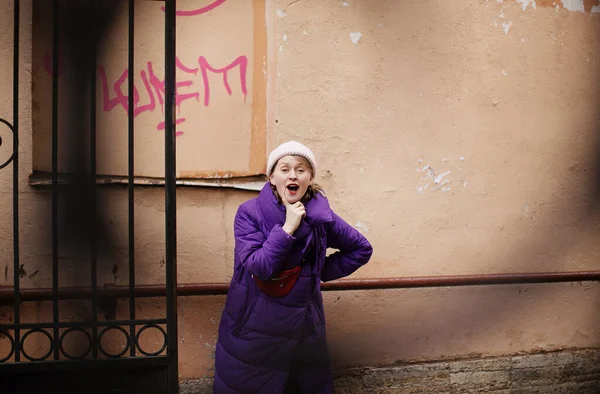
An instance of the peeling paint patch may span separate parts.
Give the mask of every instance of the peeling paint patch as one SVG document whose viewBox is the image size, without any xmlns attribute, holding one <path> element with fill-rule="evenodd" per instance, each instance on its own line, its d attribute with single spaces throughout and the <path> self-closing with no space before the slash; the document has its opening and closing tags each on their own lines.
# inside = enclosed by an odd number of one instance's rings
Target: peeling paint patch
<svg viewBox="0 0 600 394">
<path fill-rule="evenodd" d="M 353 44 L 357 44 L 359 42 L 362 37 L 362 33 L 358 32 L 351 32 L 349 35 L 351 40 Z"/>
<path fill-rule="evenodd" d="M 347 1 L 343 1 L 345 2 L 342 2 L 342 5 L 345 7 L 349 7 L 349 3 Z"/>
<path fill-rule="evenodd" d="M 561 0 L 562 6 L 566 9 L 570 11 L 585 12 L 585 9 L 584 0 Z"/>
<path fill-rule="evenodd" d="M 286 15 L 284 11 L 280 9 L 277 9 L 277 15 L 281 18 L 285 17 Z"/>
<path fill-rule="evenodd" d="M 438 174 L 435 169 L 428 165 L 426 165 L 420 170 L 427 173 L 421 178 L 421 182 L 417 186 L 417 193 L 422 194 L 430 185 L 429 181 L 433 180 L 434 183 L 440 187 L 443 187 L 448 181 L 442 182 L 443 178 L 448 175 L 451 171 L 448 171 L 442 174 Z M 422 185 L 423 180 L 428 182 L 424 185 Z"/>
<path fill-rule="evenodd" d="M 502 25 L 503 30 L 506 35 L 507 35 L 512 25 L 512 22 L 503 22 Z"/>
<path fill-rule="evenodd" d="M 117 280 L 118 276 L 119 266 L 117 264 L 113 264 L 112 268 L 112 272 L 114 279 L 115 283 Z"/>
<path fill-rule="evenodd" d="M 600 4 L 598 0 L 536 0 L 537 6 L 543 7 L 554 8 L 558 12 L 562 8 L 568 11 L 576 12 L 589 13 L 596 13 L 600 12 Z"/>
<path fill-rule="evenodd" d="M 429 165 L 426 165 L 421 168 L 417 168 L 416 171 L 423 173 L 419 181 L 416 186 L 417 194 L 423 194 L 428 189 L 433 191 L 435 190 L 439 190 L 443 192 L 460 189 L 464 189 L 467 185 L 466 180 L 456 179 L 451 179 L 452 170 L 447 170 L 444 172 L 439 172 L 437 171 Z M 441 160 L 446 163 L 449 161 L 446 157 Z M 459 160 L 463 161 L 465 157 L 461 157 Z M 418 160 L 421 164 L 421 159 Z M 459 168 L 460 173 L 461 168 Z"/>
<path fill-rule="evenodd" d="M 504 70 L 503 69 L 502 73 L 504 76 L 508 76 L 508 73 Z"/>
<path fill-rule="evenodd" d="M 284 42 L 287 42 L 288 38 L 287 34 L 284 34 L 282 38 Z"/>
<path fill-rule="evenodd" d="M 450 174 L 450 171 L 446 171 L 445 173 L 439 174 L 435 177 L 434 181 L 437 185 L 438 184 L 443 180 L 443 178 Z"/>
<path fill-rule="evenodd" d="M 526 11 L 528 6 L 531 5 L 533 9 L 536 9 L 536 4 L 535 0 L 517 0 L 517 4 L 518 3 L 522 5 L 522 10 L 525 11 Z"/>
</svg>

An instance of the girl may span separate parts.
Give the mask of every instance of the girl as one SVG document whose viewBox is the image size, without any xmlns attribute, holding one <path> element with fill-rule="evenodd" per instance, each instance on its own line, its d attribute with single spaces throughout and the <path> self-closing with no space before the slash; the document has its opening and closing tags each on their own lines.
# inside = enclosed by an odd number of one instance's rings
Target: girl
<svg viewBox="0 0 600 394">
<path fill-rule="evenodd" d="M 279 394 L 292 385 L 303 393 L 333 393 L 332 379 L 328 360 L 323 302 L 320 287 L 321 281 L 328 281 L 348 276 L 368 262 L 372 254 L 372 247 L 364 237 L 332 211 L 321 189 L 313 183 L 317 168 L 313 152 L 305 146 L 295 141 L 289 141 L 274 149 L 268 157 L 267 172 L 269 179 L 257 198 L 247 201 L 239 207 L 234 221 L 235 253 L 234 271 L 219 329 L 219 336 L 216 349 L 214 394 L 247 393 Z M 338 251 L 326 257 L 328 246 Z"/>
</svg>

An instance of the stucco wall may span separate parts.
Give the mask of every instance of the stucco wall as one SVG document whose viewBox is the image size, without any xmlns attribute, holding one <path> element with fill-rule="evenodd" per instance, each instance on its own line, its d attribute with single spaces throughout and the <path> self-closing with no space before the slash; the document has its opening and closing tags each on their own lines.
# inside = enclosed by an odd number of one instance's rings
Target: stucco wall
<svg viewBox="0 0 600 394">
<path fill-rule="evenodd" d="M 354 277 L 380 277 L 600 269 L 599 253 L 596 185 L 600 59 L 600 16 L 591 2 L 511 1 L 458 0 L 448 4 L 435 1 L 289 1 L 267 1 L 267 20 L 270 49 L 267 64 L 273 95 L 268 102 L 268 150 L 288 139 L 298 139 L 313 148 L 321 165 L 317 181 L 325 187 L 334 209 L 368 237 L 375 249 L 372 261 Z M 594 283 L 560 284 L 325 293 L 332 361 L 336 367 L 523 352 L 598 345 L 600 286 Z M 179 282 L 225 282 L 232 276 L 232 221 L 238 204 L 256 195 L 252 192 L 181 187 L 178 191 Z M 32 169 L 30 76 L 31 68 L 31 10 L 25 1 L 21 72 L 21 259 L 27 274 L 21 279 L 24 287 L 47 287 L 51 284 L 50 193 L 27 186 L 27 176 Z M 181 298 L 180 303 L 180 362 L 182 378 L 210 376 L 218 321 L 225 297 Z M 137 283 L 159 283 L 164 280 L 164 192 L 160 189 L 135 189 Z M 111 214 L 107 223 L 120 247 L 101 256 L 99 283 L 127 284 L 127 191 L 109 187 L 99 191 L 100 204 Z M 12 284 L 12 172 L 10 166 L 0 172 L 1 256 L 1 285 Z M 3 5 L 0 41 L 4 55 L 0 60 L 0 114 L 11 119 L 11 6 Z M 88 262 L 87 251 L 73 250 L 61 239 L 61 284 L 68 285 L 88 280 L 88 270 L 75 270 Z M 161 300 L 139 300 L 139 317 L 163 313 Z M 217 8 L 196 18 L 218 18 L 227 24 L 228 16 Z M 32 303 L 25 314 L 30 320 L 40 316 L 39 307 Z M 121 302 L 118 313 L 127 314 L 127 302 Z"/>
</svg>

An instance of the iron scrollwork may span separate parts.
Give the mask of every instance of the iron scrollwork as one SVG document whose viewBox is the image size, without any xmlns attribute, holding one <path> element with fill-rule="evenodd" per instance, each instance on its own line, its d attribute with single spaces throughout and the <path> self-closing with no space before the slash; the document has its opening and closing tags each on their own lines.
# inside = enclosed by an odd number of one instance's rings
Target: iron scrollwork
<svg viewBox="0 0 600 394">
<path fill-rule="evenodd" d="M 97 339 L 90 334 L 91 326 L 84 327 L 77 325 L 64 329 L 55 342 L 52 335 L 52 327 L 49 326 L 25 329 L 22 337 L 18 343 L 11 334 L 12 330 L 1 328 L 0 335 L 3 339 L 7 339 L 9 343 L 7 345 L 8 354 L 4 356 L 0 354 L 0 364 L 10 362 L 18 347 L 22 355 L 31 362 L 37 362 L 48 361 L 54 353 L 55 347 L 57 345 L 60 352 L 61 358 L 72 360 L 83 360 L 88 359 L 93 347 L 97 346 L 99 353 L 110 359 L 122 358 L 134 347 L 145 356 L 159 356 L 164 353 L 167 347 L 167 333 L 165 329 L 156 323 L 147 323 L 139 326 L 135 335 L 130 335 L 128 331 L 121 325 L 109 324 L 99 329 Z M 157 351 L 153 352 L 144 350 L 141 346 L 139 339 L 142 333 L 149 329 L 155 329 L 163 336 L 163 343 Z M 102 338 L 108 333 L 115 330 L 123 334 L 125 338 L 125 343 L 122 349 L 117 353 L 113 353 L 107 349 L 102 344 Z M 31 336 L 36 333 L 41 334 L 47 339 L 47 343 L 39 346 L 46 352 L 40 356 L 27 353 L 25 346 L 27 340 L 31 340 Z M 68 350 L 69 338 L 72 333 L 82 333 L 87 343 L 82 348 L 81 354 L 71 354 Z"/>
<path fill-rule="evenodd" d="M 7 166 L 13 161 L 14 155 L 14 149 L 12 153 L 10 156 L 5 162 L 1 163 L 0 164 L 0 169 L 2 169 Z M 14 132 L 14 128 L 11 123 L 2 118 L 0 118 L 0 123 L 4 124 L 5 125 L 10 129 L 13 134 Z M 3 145 L 6 145 L 3 140 L 1 136 L 0 137 L 0 147 L 1 149 Z"/>
</svg>

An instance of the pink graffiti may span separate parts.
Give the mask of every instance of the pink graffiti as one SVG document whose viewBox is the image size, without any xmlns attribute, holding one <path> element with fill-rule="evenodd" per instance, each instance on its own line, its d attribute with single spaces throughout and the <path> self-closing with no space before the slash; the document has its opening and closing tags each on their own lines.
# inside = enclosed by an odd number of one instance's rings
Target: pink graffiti
<svg viewBox="0 0 600 394">
<path fill-rule="evenodd" d="M 203 106 L 209 106 L 210 102 L 211 88 L 209 80 L 209 72 L 222 75 L 224 88 L 231 97 L 233 92 L 228 80 L 228 72 L 239 66 L 239 73 L 241 89 L 245 101 L 247 97 L 247 65 L 248 61 L 246 56 L 240 56 L 228 65 L 221 68 L 216 68 L 209 64 L 205 57 L 201 56 L 198 60 L 198 67 L 192 68 L 183 64 L 180 59 L 176 58 L 176 67 L 187 74 L 197 76 L 199 70 L 202 76 L 202 82 L 204 93 Z M 140 96 L 137 86 L 133 83 L 134 118 L 145 112 L 153 112 L 156 108 L 156 101 L 158 101 L 162 113 L 164 113 L 164 104 L 165 88 L 164 79 L 162 80 L 155 74 L 152 62 L 147 62 L 146 68 L 139 72 L 148 101 L 140 105 Z M 98 71 L 102 86 L 103 96 L 103 108 L 106 113 L 120 105 L 128 115 L 128 95 L 123 91 L 127 89 L 128 69 L 124 70 L 113 84 L 109 86 L 105 68 L 101 66 Z M 178 111 L 184 101 L 192 99 L 199 101 L 200 93 L 196 91 L 181 92 L 185 89 L 193 89 L 194 81 L 190 80 L 176 81 L 175 101 Z M 157 124 L 157 130 L 164 130 L 164 122 Z M 176 119 L 177 126 L 184 122 L 185 118 Z M 183 131 L 177 130 L 176 136 L 182 135 Z"/>
<path fill-rule="evenodd" d="M 53 60 L 51 55 L 45 53 L 44 58 L 44 67 L 47 72 L 51 75 L 53 74 Z M 58 56 L 58 65 L 57 70 L 59 76 L 62 72 L 61 68 L 62 68 L 61 62 L 62 64 L 62 60 L 60 56 Z"/>
<path fill-rule="evenodd" d="M 200 67 L 205 87 L 204 96 L 204 102 L 205 106 L 208 106 L 210 101 L 210 85 L 208 79 L 208 71 L 215 73 L 221 73 L 223 76 L 223 82 L 229 95 L 231 95 L 232 91 L 227 79 L 228 71 L 239 65 L 240 74 L 241 88 L 244 94 L 245 100 L 247 92 L 246 81 L 247 63 L 248 61 L 246 56 L 240 56 L 229 65 L 223 68 L 217 69 L 212 67 L 202 55 L 198 60 Z"/>
<path fill-rule="evenodd" d="M 157 127 L 158 130 L 165 130 L 165 122 L 163 121 L 164 122 L 160 122 Z M 177 125 L 184 122 L 185 120 L 185 118 L 180 118 L 182 119 L 176 119 L 175 124 Z M 177 137 L 183 134 L 183 131 L 178 131 L 175 133 L 176 137 Z"/>
<path fill-rule="evenodd" d="M 177 10 L 176 13 L 177 16 L 193 16 L 202 14 L 210 11 L 214 9 L 223 4 L 226 0 L 216 0 L 214 1 L 208 5 L 198 9 L 185 11 Z M 161 8 L 164 13 L 165 10 L 165 6 L 161 7 Z"/>
</svg>

